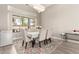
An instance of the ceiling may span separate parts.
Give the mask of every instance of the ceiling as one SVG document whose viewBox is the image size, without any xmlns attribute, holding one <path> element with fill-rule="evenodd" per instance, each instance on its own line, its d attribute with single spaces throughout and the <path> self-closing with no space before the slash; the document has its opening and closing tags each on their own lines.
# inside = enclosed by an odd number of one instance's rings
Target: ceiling
<svg viewBox="0 0 79 59">
<path fill-rule="evenodd" d="M 52 4 L 39 4 L 45 7 L 46 8 L 50 7 Z M 32 4 L 26 4 L 26 6 L 30 5 Z M 37 5 L 38 5 L 38 4 L 37 3 Z"/>
<path fill-rule="evenodd" d="M 40 4 L 42 5 L 46 8 L 50 7 L 52 4 Z"/>
<path fill-rule="evenodd" d="M 17 8 L 30 11 L 34 12 L 34 11 L 35 9 L 31 6 L 28 5 L 32 5 L 34 4 L 13 4 L 10 6 L 13 6 Z M 52 4 L 39 4 L 44 7 L 45 9 L 51 6 Z M 40 5 L 38 4 L 36 4 L 34 5 Z M 33 8 L 34 10 L 32 10 Z M 38 11 L 37 9 L 36 11 Z M 40 6 L 38 6 L 38 7 L 39 7 Z"/>
<path fill-rule="evenodd" d="M 53 4 L 27 4 L 34 9 L 39 13 L 45 11 L 48 7 L 52 5 Z"/>
</svg>

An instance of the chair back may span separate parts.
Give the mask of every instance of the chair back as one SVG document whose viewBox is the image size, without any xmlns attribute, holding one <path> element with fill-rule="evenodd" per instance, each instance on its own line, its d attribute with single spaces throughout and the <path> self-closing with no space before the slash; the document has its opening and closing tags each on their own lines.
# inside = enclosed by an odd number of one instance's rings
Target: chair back
<svg viewBox="0 0 79 59">
<path fill-rule="evenodd" d="M 47 31 L 47 38 L 46 36 L 47 39 L 52 37 L 52 32 L 49 28 Z"/>
<path fill-rule="evenodd" d="M 46 32 L 47 30 L 46 29 L 42 29 L 40 32 L 39 39 L 39 41 L 42 41 L 46 39 Z"/>
<path fill-rule="evenodd" d="M 26 42 L 32 41 L 31 40 L 28 36 L 27 30 L 23 29 L 22 28 L 23 37 Z"/>
</svg>

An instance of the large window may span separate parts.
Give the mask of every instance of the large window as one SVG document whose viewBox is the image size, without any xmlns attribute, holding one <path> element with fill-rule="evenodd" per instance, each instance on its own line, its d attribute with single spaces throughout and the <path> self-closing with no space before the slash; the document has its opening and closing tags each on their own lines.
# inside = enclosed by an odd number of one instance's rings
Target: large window
<svg viewBox="0 0 79 59">
<path fill-rule="evenodd" d="M 35 25 L 35 19 L 33 18 L 24 17 L 20 16 L 13 16 L 12 20 L 13 22 L 13 26 L 25 27 L 28 28 L 36 26 Z"/>
<path fill-rule="evenodd" d="M 28 18 L 23 18 L 22 21 L 22 26 L 28 26 L 28 20 L 29 22 Z"/>
<path fill-rule="evenodd" d="M 30 27 L 34 27 L 35 25 L 35 20 L 34 20 L 31 18 L 29 18 L 29 25 Z"/>
<path fill-rule="evenodd" d="M 12 18 L 13 24 L 13 26 L 21 26 L 22 25 L 21 18 L 19 17 L 14 17 Z"/>
<path fill-rule="evenodd" d="M 21 19 L 16 19 L 15 21 L 15 25 L 22 25 Z"/>
</svg>

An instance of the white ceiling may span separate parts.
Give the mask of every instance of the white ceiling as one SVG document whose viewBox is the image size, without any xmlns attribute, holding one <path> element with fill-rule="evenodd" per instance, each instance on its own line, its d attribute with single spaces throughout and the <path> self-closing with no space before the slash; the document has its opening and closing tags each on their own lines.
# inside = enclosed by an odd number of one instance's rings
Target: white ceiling
<svg viewBox="0 0 79 59">
<path fill-rule="evenodd" d="M 36 12 L 33 8 L 27 5 L 23 4 L 9 4 L 9 5 L 19 9 L 25 10 L 26 12 L 26 10 L 32 12 Z"/>
<path fill-rule="evenodd" d="M 53 4 L 40 4 L 42 5 L 46 8 L 51 6 Z"/>
<path fill-rule="evenodd" d="M 29 6 L 33 8 L 37 11 L 38 11 L 38 13 L 45 11 L 48 7 L 52 5 L 53 4 L 28 4 Z"/>
<path fill-rule="evenodd" d="M 13 6 L 17 8 L 30 11 L 31 10 L 33 12 L 35 12 L 32 7 L 28 6 L 31 4 L 11 4 L 11 6 Z M 46 8 L 50 7 L 52 4 L 39 4 L 45 7 Z"/>
<path fill-rule="evenodd" d="M 46 8 L 50 7 L 52 4 L 39 4 L 45 7 Z M 26 4 L 27 6 L 31 4 Z"/>
</svg>

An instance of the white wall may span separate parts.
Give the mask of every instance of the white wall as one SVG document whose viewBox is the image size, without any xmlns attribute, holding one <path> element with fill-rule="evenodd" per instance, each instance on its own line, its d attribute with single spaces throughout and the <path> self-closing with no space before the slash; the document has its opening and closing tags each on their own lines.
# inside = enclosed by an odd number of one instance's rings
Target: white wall
<svg viewBox="0 0 79 59">
<path fill-rule="evenodd" d="M 9 25 L 8 27 L 9 22 L 8 17 L 8 6 L 6 5 L 0 5 L 0 46 L 9 45 L 7 44 L 12 44 L 11 31 L 9 29 Z"/>
<path fill-rule="evenodd" d="M 43 27 L 52 29 L 52 33 L 53 31 L 54 35 L 59 36 L 59 34 L 61 34 L 63 32 L 69 32 L 73 30 L 74 28 L 78 28 L 79 26 L 79 5 L 74 4 L 76 5 L 67 5 L 63 4 L 61 5 L 53 5 L 46 10 L 46 11 L 41 14 L 41 23 Z"/>
<path fill-rule="evenodd" d="M 8 26 L 8 18 L 7 20 L 8 14 L 7 16 L 8 12 L 7 5 L 0 5 L 0 30 L 6 30 Z"/>
</svg>

